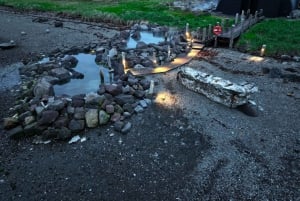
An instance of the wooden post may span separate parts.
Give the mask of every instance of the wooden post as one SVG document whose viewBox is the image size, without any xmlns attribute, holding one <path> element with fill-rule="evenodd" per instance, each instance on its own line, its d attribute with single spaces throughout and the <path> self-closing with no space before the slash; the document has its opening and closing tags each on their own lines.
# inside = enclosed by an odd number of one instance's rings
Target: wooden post
<svg viewBox="0 0 300 201">
<path fill-rule="evenodd" d="M 224 32 L 227 32 L 229 28 L 229 18 L 227 18 L 226 17 L 225 22 Z"/>
<path fill-rule="evenodd" d="M 241 18 L 241 26 L 240 33 L 241 35 L 244 31 L 244 27 L 245 19 L 243 18 Z"/>
<path fill-rule="evenodd" d="M 245 20 L 245 14 L 244 10 L 242 10 L 241 17 L 241 21 L 244 20 Z"/>
<path fill-rule="evenodd" d="M 255 20 L 255 24 L 258 20 L 258 11 L 255 12 L 255 18 L 254 16 Z"/>
<path fill-rule="evenodd" d="M 251 13 L 250 9 L 248 9 L 246 15 L 246 16 L 248 19 Z"/>
<path fill-rule="evenodd" d="M 239 20 L 239 15 L 240 14 L 236 13 L 235 20 L 235 25 L 237 25 Z"/>
<path fill-rule="evenodd" d="M 236 25 L 232 25 L 230 32 L 230 37 L 229 48 L 233 48 L 233 44 L 234 40 L 233 34 L 235 26 Z"/>
<path fill-rule="evenodd" d="M 208 31 L 208 39 L 210 40 L 212 36 L 212 26 L 213 25 L 209 24 Z"/>
<path fill-rule="evenodd" d="M 217 45 L 217 35 L 214 35 L 214 46 L 216 49 Z"/>
<path fill-rule="evenodd" d="M 202 37 L 202 42 L 205 42 L 207 35 L 206 37 L 207 33 L 207 28 L 205 27 L 203 28 Z"/>
<path fill-rule="evenodd" d="M 225 24 L 225 20 L 224 17 L 221 21 L 221 26 L 224 31 Z"/>
</svg>

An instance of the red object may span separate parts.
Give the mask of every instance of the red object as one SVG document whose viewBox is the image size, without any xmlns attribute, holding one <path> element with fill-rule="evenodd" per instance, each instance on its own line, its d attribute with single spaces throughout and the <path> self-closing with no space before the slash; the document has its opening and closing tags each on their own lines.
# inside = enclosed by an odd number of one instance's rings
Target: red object
<svg viewBox="0 0 300 201">
<path fill-rule="evenodd" d="M 222 27 L 220 25 L 216 25 L 215 27 L 214 25 L 213 32 L 215 35 L 220 35 L 222 32 Z"/>
</svg>

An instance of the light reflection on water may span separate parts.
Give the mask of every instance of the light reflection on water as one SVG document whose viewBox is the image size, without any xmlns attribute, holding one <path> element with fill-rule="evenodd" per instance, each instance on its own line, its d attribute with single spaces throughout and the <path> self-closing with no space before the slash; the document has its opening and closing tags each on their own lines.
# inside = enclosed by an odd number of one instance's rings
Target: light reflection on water
<svg viewBox="0 0 300 201">
<path fill-rule="evenodd" d="M 127 48 L 136 48 L 136 44 L 139 42 L 143 42 L 147 44 L 153 43 L 154 44 L 158 44 L 160 42 L 164 41 L 164 37 L 163 37 L 160 35 L 154 35 L 154 34 L 150 32 L 143 31 L 139 33 L 141 34 L 141 36 L 140 40 L 134 40 L 134 39 L 130 37 L 127 43 Z"/>
<path fill-rule="evenodd" d="M 84 74 L 84 78 L 82 79 L 71 79 L 71 81 L 65 84 L 61 85 L 54 85 L 54 89 L 55 95 L 61 95 L 65 94 L 70 95 L 75 95 L 84 93 L 95 92 L 99 89 L 99 86 L 101 82 L 100 77 L 100 71 L 101 69 L 104 75 L 104 83 L 110 83 L 112 78 L 110 80 L 109 69 L 99 65 L 95 63 L 95 55 L 87 54 L 81 54 L 83 53 L 76 55 L 72 55 L 78 59 L 78 63 L 74 70 L 83 74 Z"/>
</svg>

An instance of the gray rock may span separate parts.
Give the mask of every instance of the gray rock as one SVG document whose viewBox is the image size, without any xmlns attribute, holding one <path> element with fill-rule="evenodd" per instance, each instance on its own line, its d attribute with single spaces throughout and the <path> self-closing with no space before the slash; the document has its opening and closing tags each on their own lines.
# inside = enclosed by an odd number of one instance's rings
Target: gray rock
<svg viewBox="0 0 300 201">
<path fill-rule="evenodd" d="M 111 116 L 110 120 L 113 122 L 115 122 L 120 121 L 121 117 L 121 114 L 119 113 L 115 113 Z"/>
<path fill-rule="evenodd" d="M 50 125 L 58 118 L 59 114 L 57 111 L 51 110 L 47 110 L 42 112 L 41 117 L 38 121 L 38 125 L 43 126 L 48 126 Z"/>
<path fill-rule="evenodd" d="M 102 105 L 103 101 L 104 103 L 105 97 L 106 96 L 102 95 L 100 96 L 99 94 L 95 93 L 90 93 L 86 95 L 85 100 L 85 104 L 88 105 L 95 105 L 99 106 Z"/>
<path fill-rule="evenodd" d="M 141 98 L 145 97 L 145 91 L 141 90 L 136 90 L 133 95 L 137 98 L 141 99 Z"/>
<path fill-rule="evenodd" d="M 147 44 L 145 42 L 139 41 L 138 43 L 137 41 L 136 48 L 137 49 L 143 49 L 147 48 Z"/>
<path fill-rule="evenodd" d="M 121 132 L 124 134 L 128 133 L 132 127 L 132 124 L 129 122 L 127 122 L 122 129 Z"/>
<path fill-rule="evenodd" d="M 47 108 L 50 110 L 60 111 L 65 108 L 66 104 L 67 103 L 63 101 L 58 99 L 59 100 L 54 100 L 54 102 L 49 103 Z"/>
<path fill-rule="evenodd" d="M 44 96 L 54 96 L 54 90 L 52 85 L 44 79 L 42 79 L 38 81 L 33 90 L 34 96 L 38 98 L 40 98 Z"/>
<path fill-rule="evenodd" d="M 82 120 L 85 119 L 85 109 L 82 107 L 76 107 L 74 111 L 74 118 L 78 120 Z"/>
<path fill-rule="evenodd" d="M 140 113 L 144 111 L 143 107 L 139 105 L 135 107 L 134 110 L 136 113 Z"/>
<path fill-rule="evenodd" d="M 124 125 L 124 122 L 120 121 L 116 121 L 114 124 L 114 130 L 119 131 L 117 132 L 121 132 L 122 129 Z"/>
<path fill-rule="evenodd" d="M 139 106 L 140 104 L 143 108 L 147 108 L 148 106 L 147 102 L 144 100 L 140 100 L 139 102 Z"/>
<path fill-rule="evenodd" d="M 115 113 L 114 112 L 114 106 L 110 104 L 109 104 L 107 105 L 106 105 L 105 109 L 106 113 L 111 114 Z"/>
<path fill-rule="evenodd" d="M 41 106 L 38 106 L 34 108 L 35 111 L 38 117 L 39 117 L 44 110 L 45 108 Z"/>
<path fill-rule="evenodd" d="M 73 114 L 75 113 L 75 108 L 73 106 L 69 105 L 67 107 L 67 113 L 72 115 Z"/>
<path fill-rule="evenodd" d="M 63 22 L 59 21 L 55 21 L 54 23 L 54 27 L 63 27 Z"/>
<path fill-rule="evenodd" d="M 76 57 L 69 55 L 70 56 L 65 57 L 62 62 L 62 66 L 66 68 L 72 68 L 76 67 L 77 63 L 78 63 L 78 59 Z"/>
<path fill-rule="evenodd" d="M 85 121 L 83 120 L 78 120 L 72 119 L 69 124 L 68 128 L 73 132 L 78 132 L 84 130 L 85 126 Z"/>
<path fill-rule="evenodd" d="M 16 47 L 16 43 L 14 42 L 10 42 L 8 43 L 0 43 L 0 49 L 10 49 Z"/>
<path fill-rule="evenodd" d="M 58 78 L 53 76 L 47 76 L 49 75 L 45 76 L 42 78 L 46 80 L 45 81 L 49 82 L 50 84 L 54 85 L 58 83 L 59 83 L 59 79 Z"/>
<path fill-rule="evenodd" d="M 110 119 L 110 115 L 105 112 L 104 110 L 100 110 L 99 113 L 99 125 L 104 125 L 108 123 Z"/>
<path fill-rule="evenodd" d="M 122 87 L 121 85 L 111 84 L 109 85 L 105 85 L 105 88 L 106 92 L 114 96 L 116 96 L 122 93 Z"/>
<path fill-rule="evenodd" d="M 132 114 L 134 112 L 134 108 L 132 104 L 128 103 L 127 103 L 123 105 L 123 110 L 126 112 L 128 112 Z"/>
<path fill-rule="evenodd" d="M 193 91 L 203 94 L 208 98 L 213 101 L 217 102 L 232 108 L 248 103 L 249 98 L 251 94 L 258 91 L 257 87 L 252 84 L 246 83 L 239 85 L 223 79 L 219 77 L 215 77 L 195 69 L 188 67 L 184 67 L 178 74 L 178 79 L 184 86 Z"/>
<path fill-rule="evenodd" d="M 133 96 L 128 94 L 121 94 L 119 95 L 114 97 L 115 102 L 120 105 L 123 106 L 125 104 L 131 104 L 135 102 L 135 100 Z"/>
<path fill-rule="evenodd" d="M 50 72 L 51 75 L 58 78 L 60 80 L 58 81 L 64 83 L 70 81 L 71 77 L 72 79 L 72 74 L 67 69 L 63 68 L 54 68 L 56 69 L 52 69 Z"/>
<path fill-rule="evenodd" d="M 69 121 L 69 119 L 67 115 L 66 116 L 62 116 L 57 119 L 53 124 L 54 128 L 59 128 L 68 127 Z"/>
<path fill-rule="evenodd" d="M 140 31 L 134 31 L 136 32 L 132 33 L 131 38 L 133 38 L 135 40 L 140 40 L 141 36 Z"/>
<path fill-rule="evenodd" d="M 86 124 L 88 128 L 93 128 L 97 127 L 99 123 L 99 119 L 98 114 L 99 114 L 98 109 L 90 109 L 86 112 L 85 116 Z"/>
</svg>

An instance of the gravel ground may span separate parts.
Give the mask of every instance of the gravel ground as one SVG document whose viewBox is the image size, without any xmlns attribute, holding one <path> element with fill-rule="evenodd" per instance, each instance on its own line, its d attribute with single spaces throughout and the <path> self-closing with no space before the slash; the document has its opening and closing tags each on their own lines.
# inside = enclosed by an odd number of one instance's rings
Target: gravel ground
<svg viewBox="0 0 300 201">
<path fill-rule="evenodd" d="M 188 200 L 300 200 L 300 170 L 300 126 L 299 122 L 300 96 L 299 83 L 286 81 L 278 78 L 271 78 L 266 74 L 261 74 L 261 69 L 275 67 L 283 69 L 288 67 L 299 68 L 300 63 L 281 62 L 268 58 L 258 62 L 252 61 L 250 55 L 224 49 L 215 49 L 217 55 L 211 58 L 192 61 L 189 65 L 236 82 L 247 81 L 255 83 L 260 91 L 252 96 L 257 105 L 255 109 L 258 117 L 249 116 L 240 110 L 227 108 L 185 88 L 176 81 L 176 70 L 163 74 L 148 76 L 159 84 L 154 88 L 157 95 L 153 104 L 142 114 L 134 115 L 130 120 L 134 126 L 127 135 L 118 134 L 109 126 L 84 132 L 80 134 L 88 138 L 86 142 L 71 144 L 64 142 L 57 142 L 44 145 L 34 145 L 31 138 L 15 141 L 8 139 L 4 130 L 0 127 L 0 200 Z M 75 46 L 82 46 L 98 39 L 94 33 L 100 32 L 108 37 L 116 32 L 102 27 L 82 23 L 64 22 L 64 28 L 54 28 L 52 19 L 44 23 L 31 22 L 35 18 L 30 15 L 0 11 L 0 42 L 15 40 L 19 47 L 0 51 L 1 98 L 0 103 L 1 118 L 9 114 L 8 108 L 13 105 L 14 98 L 10 91 L 18 82 L 17 67 L 11 65 L 24 59 L 24 55 L 46 54 L 57 48 L 65 48 Z M 28 34 L 21 36 L 22 30 Z M 47 35 L 46 29 L 51 30 Z"/>
</svg>

